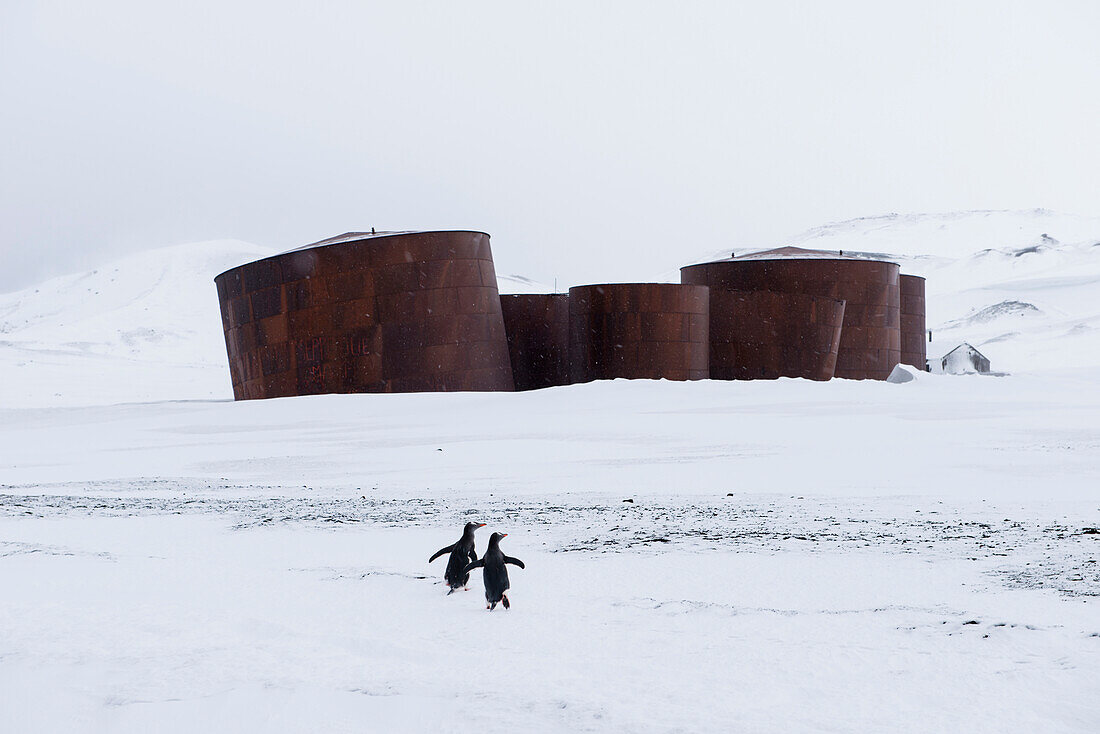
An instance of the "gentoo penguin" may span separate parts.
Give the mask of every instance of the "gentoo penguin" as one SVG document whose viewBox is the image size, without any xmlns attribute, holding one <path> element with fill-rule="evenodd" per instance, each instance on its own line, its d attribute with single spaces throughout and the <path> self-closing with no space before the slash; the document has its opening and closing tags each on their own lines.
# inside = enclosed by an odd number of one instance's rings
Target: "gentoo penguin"
<svg viewBox="0 0 1100 734">
<path fill-rule="evenodd" d="M 463 569 L 469 561 L 477 561 L 474 534 L 477 529 L 486 525 L 482 523 L 467 522 L 460 541 L 441 549 L 431 556 L 429 563 L 446 553 L 450 553 L 449 559 L 445 573 L 445 580 L 450 588 L 448 595 L 468 583 L 469 573 Z"/>
<path fill-rule="evenodd" d="M 468 573 L 479 566 L 483 567 L 483 577 L 488 610 L 492 611 L 499 602 L 507 609 L 511 606 L 504 592 L 510 588 L 508 573 L 505 564 L 512 564 L 525 569 L 524 563 L 519 559 L 504 555 L 499 546 L 500 540 L 508 535 L 494 532 L 490 537 L 487 549 L 481 560 L 472 562 L 464 567 L 463 572 Z"/>
</svg>

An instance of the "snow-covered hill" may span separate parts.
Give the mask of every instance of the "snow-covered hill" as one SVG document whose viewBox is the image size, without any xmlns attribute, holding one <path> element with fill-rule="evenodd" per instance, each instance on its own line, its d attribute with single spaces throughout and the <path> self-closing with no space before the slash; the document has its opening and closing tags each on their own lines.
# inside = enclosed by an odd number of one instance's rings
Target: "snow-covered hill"
<svg viewBox="0 0 1100 734">
<path fill-rule="evenodd" d="M 989 210 L 937 213 L 889 214 L 826 224 L 806 231 L 792 238 L 786 243 L 807 248 L 857 250 L 901 255 L 958 258 L 986 249 L 1023 250 L 1041 243 L 1046 235 L 1064 242 L 1100 241 L 1100 218 L 1059 213 L 1044 209 L 993 211 Z"/>
<path fill-rule="evenodd" d="M 498 290 L 502 294 L 543 294 L 553 292 L 553 287 L 526 277 L 521 275 L 516 275 L 512 274 L 504 275 L 497 273 Z"/>
<path fill-rule="evenodd" d="M 1100 217 L 1083 217 L 1037 209 L 1023 211 L 982 211 L 882 215 L 826 224 L 767 247 L 741 249 L 740 254 L 781 244 L 886 258 L 901 263 L 902 272 L 927 277 L 927 324 L 934 333 L 928 356 L 940 356 L 966 340 L 989 357 L 995 370 L 1015 373 L 1062 368 L 1080 369 L 1100 367 Z M 728 257 L 732 249 L 724 248 L 699 257 L 697 261 Z"/>
<path fill-rule="evenodd" d="M 968 341 L 990 358 L 995 368 L 1016 372 L 1064 368 L 1082 369 L 1100 367 L 1100 236 L 1067 245 L 1053 240 L 1015 249 L 1005 248 L 987 249 L 959 259 L 942 258 L 927 264 L 928 322 L 935 338 L 929 346 L 929 354 L 941 354 L 961 342 Z"/>
<path fill-rule="evenodd" d="M 84 405 L 163 400 L 227 398 L 232 397 L 212 277 L 227 268 L 274 253 L 267 248 L 239 241 L 223 240 L 150 250 L 85 273 L 55 278 L 29 289 L 0 296 L 0 406 Z M 1020 212 L 964 212 L 871 217 L 824 225 L 777 244 L 886 255 L 902 264 L 903 272 L 927 276 L 928 324 L 934 335 L 928 354 L 939 355 L 967 340 L 989 357 L 995 370 L 1018 373 L 1060 368 L 1085 369 L 1100 367 L 1100 219 L 1031 210 Z M 500 275 L 500 290 L 507 293 L 549 292 L 550 287 L 518 275 Z M 727 256 L 732 248 L 703 255 L 698 261 Z M 655 280 L 678 280 L 676 272 L 657 276 Z"/>
<path fill-rule="evenodd" d="M 239 264 L 273 254 L 271 249 L 235 240 L 219 240 L 149 250 L 116 261 L 89 272 L 53 278 L 31 288 L 0 295 L 0 406 L 63 405 L 232 397 L 213 275 Z"/>
</svg>

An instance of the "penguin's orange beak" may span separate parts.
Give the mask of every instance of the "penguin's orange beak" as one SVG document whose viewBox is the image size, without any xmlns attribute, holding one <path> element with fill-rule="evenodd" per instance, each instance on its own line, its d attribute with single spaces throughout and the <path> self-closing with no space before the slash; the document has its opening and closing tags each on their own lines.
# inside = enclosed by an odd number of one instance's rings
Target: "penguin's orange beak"
<svg viewBox="0 0 1100 734">
<path fill-rule="evenodd" d="M 478 523 L 476 524 L 478 528 L 486 526 L 486 523 Z"/>
<path fill-rule="evenodd" d="M 507 533 L 503 533 L 502 535 L 501 533 L 501 538 L 507 537 L 508 535 Z"/>
</svg>

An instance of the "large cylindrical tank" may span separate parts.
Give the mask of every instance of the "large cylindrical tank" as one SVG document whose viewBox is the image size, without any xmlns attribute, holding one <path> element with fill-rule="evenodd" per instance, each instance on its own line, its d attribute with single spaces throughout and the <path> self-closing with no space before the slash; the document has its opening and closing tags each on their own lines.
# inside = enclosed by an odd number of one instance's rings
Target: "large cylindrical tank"
<svg viewBox="0 0 1100 734">
<path fill-rule="evenodd" d="M 500 297 L 516 391 L 528 390 L 569 384 L 569 297 L 565 294 L 529 294 L 515 295 L 507 294 Z"/>
<path fill-rule="evenodd" d="M 923 277 L 902 274 L 899 279 L 900 298 L 901 363 L 913 366 L 921 370 L 926 370 L 926 317 L 925 282 Z"/>
<path fill-rule="evenodd" d="M 845 302 L 834 298 L 768 291 L 733 291 L 712 287 L 710 294 L 710 379 L 740 380 L 745 379 L 773 379 L 781 377 L 798 377 L 816 380 L 830 380 L 834 375 L 844 316 Z"/>
<path fill-rule="evenodd" d="M 513 390 L 513 382 L 488 234 L 470 231 L 350 233 L 229 270 L 216 277 L 235 398 L 239 400 L 321 393 Z"/>
<path fill-rule="evenodd" d="M 573 287 L 569 291 L 571 381 L 577 383 L 601 379 L 623 378 L 685 380 L 706 379 L 709 375 L 708 359 L 709 343 L 709 293 L 706 287 L 674 284 L 631 283 L 590 285 Z"/>
<path fill-rule="evenodd" d="M 681 279 L 684 284 L 706 285 L 718 289 L 745 291 L 770 291 L 821 296 L 845 301 L 844 324 L 840 339 L 834 376 L 843 378 L 885 380 L 900 360 L 900 316 L 899 267 L 896 263 L 835 255 L 830 257 L 800 257 L 796 248 L 784 248 L 785 254 L 770 255 L 766 253 L 689 266 L 681 268 Z"/>
</svg>

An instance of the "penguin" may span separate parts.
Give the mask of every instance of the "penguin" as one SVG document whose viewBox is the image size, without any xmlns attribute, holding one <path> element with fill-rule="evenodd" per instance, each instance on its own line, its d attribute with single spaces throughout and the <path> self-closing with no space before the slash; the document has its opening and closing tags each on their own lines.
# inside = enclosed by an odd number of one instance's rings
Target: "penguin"
<svg viewBox="0 0 1100 734">
<path fill-rule="evenodd" d="M 509 578 L 505 564 L 514 564 L 522 569 L 526 567 L 521 560 L 505 555 L 499 548 L 500 540 L 508 535 L 494 532 L 490 537 L 488 546 L 481 560 L 476 560 L 466 565 L 462 572 L 468 574 L 473 568 L 483 567 L 483 578 L 488 610 L 492 611 L 498 603 L 502 603 L 505 609 L 510 609 L 510 603 L 504 592 L 510 588 Z"/>
<path fill-rule="evenodd" d="M 467 522 L 464 528 L 463 534 L 459 541 L 441 549 L 431 556 L 429 563 L 446 553 L 450 554 L 444 578 L 450 589 L 448 595 L 461 587 L 465 587 L 469 578 L 469 573 L 463 569 L 469 561 L 476 561 L 474 533 L 478 528 L 483 527 L 485 523 Z"/>
</svg>

